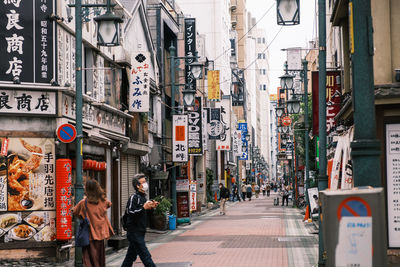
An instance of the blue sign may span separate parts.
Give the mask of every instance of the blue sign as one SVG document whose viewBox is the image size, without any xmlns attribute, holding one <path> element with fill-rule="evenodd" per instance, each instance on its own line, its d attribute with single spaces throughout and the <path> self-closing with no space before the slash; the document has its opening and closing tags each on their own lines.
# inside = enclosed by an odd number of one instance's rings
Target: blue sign
<svg viewBox="0 0 400 267">
<path fill-rule="evenodd" d="M 65 143 L 70 143 L 74 141 L 76 137 L 76 130 L 74 126 L 70 124 L 64 124 L 60 126 L 59 126 L 57 130 L 57 136 L 60 140 L 61 141 Z"/>
<path fill-rule="evenodd" d="M 242 148 L 242 154 L 239 158 L 239 160 L 248 160 L 248 142 L 246 139 L 246 135 L 248 131 L 247 130 L 247 123 L 239 123 L 238 126 L 238 130 L 242 131 L 241 132 Z M 245 147 L 245 149 L 243 152 L 243 147 Z"/>
</svg>

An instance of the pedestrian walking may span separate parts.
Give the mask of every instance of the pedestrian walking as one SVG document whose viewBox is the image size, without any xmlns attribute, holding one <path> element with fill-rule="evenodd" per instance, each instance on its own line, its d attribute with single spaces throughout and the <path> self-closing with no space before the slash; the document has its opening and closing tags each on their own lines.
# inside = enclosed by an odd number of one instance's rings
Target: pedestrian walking
<svg viewBox="0 0 400 267">
<path fill-rule="evenodd" d="M 266 194 L 266 186 L 267 185 L 263 184 L 262 183 L 261 190 L 263 194 L 264 197 Z"/>
<path fill-rule="evenodd" d="M 146 176 L 143 174 L 136 174 L 132 180 L 132 185 L 136 192 L 130 196 L 126 207 L 128 215 L 127 224 L 127 236 L 129 243 L 128 251 L 121 267 L 132 267 L 138 255 L 145 267 L 154 267 L 156 266 L 152 260 L 151 255 L 146 246 L 145 241 L 147 211 L 157 206 L 159 202 L 146 200 L 146 193 L 148 189 L 148 185 L 146 181 Z"/>
<path fill-rule="evenodd" d="M 219 199 L 218 199 L 220 202 L 220 215 L 225 215 L 226 207 L 225 209 L 226 204 L 226 200 L 229 199 L 229 191 L 221 182 L 219 185 Z"/>
<path fill-rule="evenodd" d="M 268 184 L 266 186 L 267 197 L 269 197 L 270 196 L 271 186 L 268 182 Z"/>
<path fill-rule="evenodd" d="M 246 185 L 244 182 L 241 187 L 241 192 L 243 201 L 245 201 L 247 189 L 246 191 Z"/>
<path fill-rule="evenodd" d="M 252 193 L 252 188 L 250 184 L 247 184 L 246 187 L 246 195 L 249 200 L 250 201 L 251 201 Z"/>
<path fill-rule="evenodd" d="M 289 192 L 289 187 L 284 185 L 282 185 L 282 206 L 284 206 L 284 203 L 286 199 L 286 206 L 288 206 Z"/>
<path fill-rule="evenodd" d="M 83 265 L 86 267 L 105 267 L 105 247 L 104 243 L 106 239 L 110 238 L 114 233 L 113 229 L 109 221 L 107 214 L 107 209 L 111 207 L 111 202 L 106 197 L 105 193 L 97 181 L 93 179 L 88 179 L 85 184 L 84 191 L 85 196 L 72 210 L 74 215 L 83 218 L 87 217 L 90 223 L 89 240 L 89 246 L 87 246 L 82 248 L 82 255 Z"/>
<path fill-rule="evenodd" d="M 254 189 L 256 198 L 260 197 L 259 196 L 260 190 L 260 188 L 258 184 L 255 184 Z"/>
<path fill-rule="evenodd" d="M 239 194 L 239 192 L 238 185 L 234 184 L 233 195 L 233 199 L 237 199 L 240 203 L 241 200 Z"/>
</svg>

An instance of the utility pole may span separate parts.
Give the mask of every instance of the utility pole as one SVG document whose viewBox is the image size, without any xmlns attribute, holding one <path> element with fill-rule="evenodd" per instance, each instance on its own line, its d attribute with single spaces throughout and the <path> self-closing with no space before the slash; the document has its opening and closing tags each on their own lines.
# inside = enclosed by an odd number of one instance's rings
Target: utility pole
<svg viewBox="0 0 400 267">
<path fill-rule="evenodd" d="M 326 147 L 327 146 L 326 141 L 326 0 L 318 0 L 319 36 L 319 151 L 319 165 L 318 188 L 319 191 L 325 190 L 328 186 L 327 168 Z M 325 253 L 323 237 L 323 232 L 321 218 L 321 214 L 319 214 L 319 255 L 318 266 L 325 266 Z"/>
<path fill-rule="evenodd" d="M 350 44 L 352 67 L 352 81 L 353 87 L 352 96 L 354 112 L 354 139 L 351 145 L 351 153 L 353 164 L 353 168 L 354 186 L 369 186 L 378 187 L 382 186 L 380 167 L 380 143 L 376 138 L 376 125 L 374 99 L 374 86 L 373 63 L 374 46 L 373 43 L 373 29 L 371 13 L 371 5 L 370 0 L 353 0 L 349 2 L 350 19 L 350 25 L 353 24 L 353 28 L 349 27 L 350 31 L 351 44 Z"/>
<path fill-rule="evenodd" d="M 171 115 L 172 117 L 175 113 L 175 63 L 176 49 L 173 45 L 172 42 L 170 48 L 169 46 L 170 58 L 170 69 L 171 91 Z M 177 216 L 177 211 L 176 180 L 176 168 L 173 161 L 173 165 L 171 169 L 171 189 L 172 209 L 172 213 Z"/>
<path fill-rule="evenodd" d="M 304 92 L 304 101 L 305 105 L 304 109 L 304 113 L 305 133 L 304 131 L 305 137 L 304 135 L 305 141 L 305 192 L 305 196 L 307 205 L 309 205 L 309 200 L 307 191 L 310 186 L 309 175 L 309 135 L 308 108 L 308 74 L 307 76 L 308 70 L 308 61 L 304 59 L 302 62 L 303 66 L 303 70 Z"/>
</svg>

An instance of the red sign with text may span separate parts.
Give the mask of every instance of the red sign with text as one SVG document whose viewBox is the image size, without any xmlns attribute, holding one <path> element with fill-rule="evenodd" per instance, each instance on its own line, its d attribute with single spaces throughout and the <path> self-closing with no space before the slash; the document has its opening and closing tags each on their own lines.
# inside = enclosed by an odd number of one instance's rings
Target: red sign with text
<svg viewBox="0 0 400 267">
<path fill-rule="evenodd" d="M 335 117 L 340 111 L 341 97 L 341 71 L 326 71 L 326 131 L 328 135 L 334 128 L 336 126 Z M 319 77 L 318 72 L 312 72 L 312 102 L 313 124 L 313 134 L 318 136 L 319 130 Z"/>
</svg>

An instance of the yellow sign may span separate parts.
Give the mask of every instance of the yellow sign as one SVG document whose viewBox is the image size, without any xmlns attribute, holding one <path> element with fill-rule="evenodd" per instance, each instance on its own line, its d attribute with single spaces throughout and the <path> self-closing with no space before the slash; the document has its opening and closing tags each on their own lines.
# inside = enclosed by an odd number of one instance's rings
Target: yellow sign
<svg viewBox="0 0 400 267">
<path fill-rule="evenodd" d="M 353 14 L 353 7 L 352 2 L 349 2 L 349 27 L 350 45 L 350 50 L 351 54 L 354 54 L 354 31 Z"/>
<path fill-rule="evenodd" d="M 270 101 L 277 101 L 278 99 L 277 94 L 270 94 Z"/>
<path fill-rule="evenodd" d="M 215 70 L 213 71 L 208 71 L 208 99 L 211 100 L 220 100 L 220 81 L 219 70 Z"/>
</svg>

